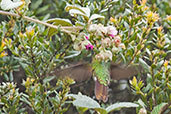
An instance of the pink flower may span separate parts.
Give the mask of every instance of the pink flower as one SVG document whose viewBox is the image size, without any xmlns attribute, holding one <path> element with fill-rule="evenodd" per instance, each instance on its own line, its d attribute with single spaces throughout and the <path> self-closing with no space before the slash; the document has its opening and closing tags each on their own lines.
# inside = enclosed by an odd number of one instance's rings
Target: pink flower
<svg viewBox="0 0 171 114">
<path fill-rule="evenodd" d="M 87 36 L 84 37 L 88 40 L 90 38 Z"/>
<path fill-rule="evenodd" d="M 86 50 L 93 50 L 93 45 L 89 44 L 84 46 L 86 47 Z"/>
<path fill-rule="evenodd" d="M 116 35 L 112 34 L 109 34 L 109 36 L 114 37 Z"/>
</svg>

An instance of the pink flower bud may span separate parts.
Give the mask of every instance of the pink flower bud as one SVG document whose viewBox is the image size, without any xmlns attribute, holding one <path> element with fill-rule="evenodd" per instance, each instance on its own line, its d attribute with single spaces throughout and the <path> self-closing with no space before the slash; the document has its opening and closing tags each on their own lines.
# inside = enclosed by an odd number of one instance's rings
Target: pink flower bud
<svg viewBox="0 0 171 114">
<path fill-rule="evenodd" d="M 114 37 L 116 35 L 112 34 L 109 34 L 109 36 Z"/>
<path fill-rule="evenodd" d="M 84 37 L 88 40 L 89 40 L 89 37 L 87 36 Z"/>
<path fill-rule="evenodd" d="M 118 36 L 117 35 L 114 39 L 114 42 L 117 48 L 120 44 L 121 42 L 121 40 L 119 36 Z"/>
</svg>

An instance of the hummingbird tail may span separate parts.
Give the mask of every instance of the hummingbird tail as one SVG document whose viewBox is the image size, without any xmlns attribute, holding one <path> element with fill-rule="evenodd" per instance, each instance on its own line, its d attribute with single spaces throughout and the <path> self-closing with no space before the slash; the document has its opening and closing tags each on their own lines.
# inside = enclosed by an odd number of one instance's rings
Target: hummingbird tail
<svg viewBox="0 0 171 114">
<path fill-rule="evenodd" d="M 108 86 L 106 86 L 102 84 L 97 80 L 95 82 L 95 94 L 96 98 L 100 101 L 102 100 L 103 102 L 107 102 L 108 98 Z"/>
</svg>

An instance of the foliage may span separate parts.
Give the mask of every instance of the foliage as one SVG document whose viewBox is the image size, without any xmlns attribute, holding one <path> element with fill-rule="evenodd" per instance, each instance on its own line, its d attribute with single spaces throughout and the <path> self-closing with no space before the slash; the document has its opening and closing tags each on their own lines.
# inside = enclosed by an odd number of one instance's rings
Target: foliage
<svg viewBox="0 0 171 114">
<path fill-rule="evenodd" d="M 41 0 L 36 1 L 24 0 L 17 0 L 13 1 L 9 0 L 1 0 L 0 3 L 1 10 L 0 11 L 1 22 L 0 27 L 0 76 L 5 79 L 0 81 L 3 82 L 0 86 L 0 113 L 26 113 L 26 110 L 31 110 L 36 113 L 52 113 L 61 114 L 69 110 L 70 105 L 76 106 L 78 113 L 84 113 L 88 111 L 91 113 L 97 112 L 101 114 L 106 114 L 112 111 L 115 111 L 123 107 L 136 107 L 136 113 L 143 114 L 169 113 L 171 106 L 171 61 L 170 57 L 171 49 L 171 32 L 170 28 L 171 22 L 170 6 L 169 0 L 160 1 L 156 0 L 146 1 L 148 0 L 67 0 L 58 2 L 54 0 L 45 1 Z M 127 66 L 135 64 L 139 64 L 143 67 L 142 74 L 130 80 L 132 91 L 139 98 L 134 100 L 137 104 L 129 102 L 110 103 L 103 106 L 93 99 L 87 96 L 80 94 L 74 94 L 70 93 L 70 86 L 74 83 L 72 79 L 64 79 L 53 82 L 56 78 L 51 74 L 55 68 L 72 61 L 84 60 L 88 58 L 98 62 L 96 63 L 106 63 L 113 62 L 119 64 L 123 63 Z M 16 78 L 14 74 L 23 68 L 27 77 L 23 82 L 25 89 L 22 93 L 13 82 Z M 108 70 L 102 66 L 98 65 L 99 67 L 96 72 L 97 73 L 108 75 Z M 8 15 L 8 18 L 7 18 L 2 15 Z M 38 17 L 41 21 L 34 18 Z M 93 66 L 97 66 L 95 62 Z"/>
<path fill-rule="evenodd" d="M 0 111 L 2 113 L 14 114 L 12 113 L 21 114 L 19 113 L 23 112 L 24 108 L 23 110 L 22 105 L 24 103 L 20 103 L 20 98 L 22 97 L 22 93 L 19 93 L 19 89 L 16 89 L 16 84 L 12 83 L 8 83 L 10 82 L 6 83 L 2 83 L 2 85 L 0 85 L 0 106 L 2 107 Z"/>
<path fill-rule="evenodd" d="M 86 96 L 79 93 L 78 95 L 70 94 L 67 96 L 75 98 L 74 102 L 73 100 L 73 105 L 78 107 L 79 114 L 80 113 L 84 113 L 85 111 L 89 109 L 93 109 L 99 113 L 102 114 L 107 114 L 115 110 L 117 110 L 121 108 L 128 107 L 126 108 L 133 107 L 138 107 L 138 105 L 134 103 L 124 102 L 120 103 L 116 103 L 111 105 L 106 108 L 105 109 L 101 107 L 99 103 L 98 103 L 94 100 L 89 97 Z"/>
</svg>

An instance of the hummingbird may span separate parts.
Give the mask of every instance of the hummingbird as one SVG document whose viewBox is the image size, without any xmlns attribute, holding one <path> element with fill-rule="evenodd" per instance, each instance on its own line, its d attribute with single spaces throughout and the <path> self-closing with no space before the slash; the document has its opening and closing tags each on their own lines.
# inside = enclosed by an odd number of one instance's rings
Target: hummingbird
<svg viewBox="0 0 171 114">
<path fill-rule="evenodd" d="M 95 82 L 95 88 L 94 92 L 95 92 L 96 99 L 100 101 L 107 102 L 108 98 L 108 85 L 109 85 L 111 80 L 119 80 L 128 78 L 137 74 L 138 74 L 139 66 L 133 66 L 123 67 L 122 65 L 118 64 L 114 64 L 114 63 L 95 60 L 93 60 L 92 63 L 85 62 L 81 62 L 74 65 L 72 65 L 67 68 L 62 69 L 62 70 L 57 69 L 56 68 L 52 74 L 56 76 L 61 78 L 65 77 L 69 77 L 79 83 L 80 82 L 86 81 L 90 79 L 93 75 Z"/>
</svg>

